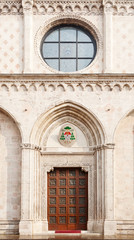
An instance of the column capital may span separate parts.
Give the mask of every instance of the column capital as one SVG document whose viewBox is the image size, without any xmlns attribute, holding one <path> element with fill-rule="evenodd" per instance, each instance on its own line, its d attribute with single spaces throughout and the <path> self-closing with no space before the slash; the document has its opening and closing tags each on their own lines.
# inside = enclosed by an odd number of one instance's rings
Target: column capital
<svg viewBox="0 0 134 240">
<path fill-rule="evenodd" d="M 107 144 L 102 144 L 94 147 L 93 150 L 98 151 L 108 149 L 114 149 L 115 145 L 114 143 L 105 143 Z"/>
<path fill-rule="evenodd" d="M 108 143 L 106 144 L 105 145 L 105 149 L 114 149 L 115 148 L 115 144 L 113 143 Z"/>
<path fill-rule="evenodd" d="M 21 146 L 22 149 L 27 149 L 36 150 L 40 151 L 41 149 L 41 147 L 30 143 L 22 143 Z"/>
</svg>

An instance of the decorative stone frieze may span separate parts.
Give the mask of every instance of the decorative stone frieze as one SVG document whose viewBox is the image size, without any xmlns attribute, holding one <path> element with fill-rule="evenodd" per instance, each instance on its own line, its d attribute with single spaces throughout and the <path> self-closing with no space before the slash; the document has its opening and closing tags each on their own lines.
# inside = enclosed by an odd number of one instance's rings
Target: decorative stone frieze
<svg viewBox="0 0 134 240">
<path fill-rule="evenodd" d="M 115 92 L 122 92 L 134 91 L 134 76 L 132 75 L 111 75 L 104 74 L 92 75 L 89 74 L 81 76 L 82 75 L 67 75 L 62 74 L 58 75 L 54 75 L 51 79 L 51 75 L 39 75 L 38 77 L 35 75 L 24 76 L 20 75 L 12 75 L 12 79 L 10 75 L 1 75 L 0 78 L 0 92 L 4 94 L 8 94 L 8 92 L 12 93 L 16 92 L 16 94 L 20 92 L 23 92 L 23 94 L 27 94 L 27 93 L 31 94 L 34 92 L 39 92 L 39 94 L 43 93 L 44 92 L 54 92 L 58 91 L 63 92 L 91 92 L 89 93 L 96 92 L 109 92 L 109 94 Z"/>
<path fill-rule="evenodd" d="M 103 0 L 104 11 L 113 13 L 113 15 L 117 15 L 122 16 L 126 15 L 133 16 L 134 14 L 134 4 L 133 0 L 129 1 L 130 0 L 126 1 L 122 0 L 118 1 L 118 0 L 111 1 L 107 0 Z"/>
<path fill-rule="evenodd" d="M 15 1 L 16 0 L 12 1 L 10 0 L 9 2 L 8 0 L 6 1 L 2 0 L 4 1 L 0 1 L 0 14 L 6 15 L 9 14 L 15 15 L 19 15 L 23 14 L 23 12 L 21 0 Z"/>
<path fill-rule="evenodd" d="M 109 11 L 113 12 L 114 15 L 121 15 L 119 16 L 128 15 L 133 16 L 134 14 L 134 7 L 133 0 L 127 1 L 122 0 L 118 1 L 101 0 L 97 1 L 89 0 L 91 1 L 69 1 L 64 0 L 56 1 L 44 1 L 42 0 L 38 1 L 34 1 L 34 5 L 32 0 L 26 0 L 21 3 L 21 1 L 20 0 L 16 1 L 6 0 L 8 1 L 0 1 L 0 14 L 13 14 L 11 15 L 19 14 L 19 15 L 23 14 L 23 11 L 33 11 L 34 16 L 35 15 L 55 15 L 60 13 L 61 14 L 74 13 L 78 15 L 102 15 L 103 13 L 103 6 L 105 11 Z M 23 7 L 22 9 L 22 5 L 23 3 Z"/>
<path fill-rule="evenodd" d="M 60 0 L 62 1 L 35 1 L 34 3 L 33 10 L 33 14 L 52 14 L 50 15 L 59 14 L 66 14 L 70 12 L 79 15 L 102 15 L 103 13 L 103 9 L 104 7 L 104 11 L 111 12 L 115 15 L 134 15 L 134 8 L 133 1 L 123 1 L 125 0 L 119 1 L 111 1 L 107 0 L 91 1 L 93 0 L 87 1 L 64 1 Z"/>
<path fill-rule="evenodd" d="M 62 14 L 75 13 L 79 15 L 98 15 L 102 14 L 102 5 L 100 0 L 98 1 L 64 1 L 60 0 L 62 1 L 35 1 L 34 3 L 33 10 L 33 14 L 41 14 L 39 15 L 46 14 L 52 15 L 55 14 Z"/>
</svg>

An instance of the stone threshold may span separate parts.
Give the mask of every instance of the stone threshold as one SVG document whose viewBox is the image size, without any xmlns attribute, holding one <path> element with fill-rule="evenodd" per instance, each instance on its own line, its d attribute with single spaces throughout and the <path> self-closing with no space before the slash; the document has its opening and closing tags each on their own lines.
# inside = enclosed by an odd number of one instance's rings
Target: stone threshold
<svg viewBox="0 0 134 240">
<path fill-rule="evenodd" d="M 124 240 L 134 240 L 134 235 L 125 235 L 108 236 L 104 236 L 98 233 L 90 233 L 87 231 L 81 231 L 81 233 L 73 233 L 75 234 L 69 233 L 64 233 L 55 234 L 55 231 L 49 231 L 45 233 L 47 234 L 40 235 L 28 236 L 10 235 L 0 235 L 0 240 L 34 240 L 51 240 L 55 239 L 60 240 L 66 240 L 70 239 L 75 240 L 81 239 L 85 240 L 89 239 L 90 240 Z"/>
</svg>

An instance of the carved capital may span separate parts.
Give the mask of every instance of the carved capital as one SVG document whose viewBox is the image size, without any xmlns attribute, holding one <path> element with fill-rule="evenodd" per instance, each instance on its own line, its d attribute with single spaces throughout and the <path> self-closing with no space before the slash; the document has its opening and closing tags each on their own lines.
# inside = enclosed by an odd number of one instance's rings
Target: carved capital
<svg viewBox="0 0 134 240">
<path fill-rule="evenodd" d="M 31 149 L 31 146 L 33 146 L 29 143 L 22 143 L 21 146 L 22 149 Z"/>
<path fill-rule="evenodd" d="M 114 149 L 115 145 L 114 143 L 107 143 L 105 146 L 106 149 Z"/>
<path fill-rule="evenodd" d="M 54 167 L 50 166 L 45 166 L 44 171 L 45 169 L 45 173 L 46 172 L 54 171 Z"/>
<path fill-rule="evenodd" d="M 33 4 L 33 0 L 22 0 L 23 13 L 32 13 Z"/>
<path fill-rule="evenodd" d="M 85 166 L 81 167 L 81 170 L 85 172 L 88 172 L 90 168 L 88 167 L 90 166 Z"/>
<path fill-rule="evenodd" d="M 103 0 L 103 5 L 105 14 L 106 13 L 113 13 L 113 1 Z"/>
<path fill-rule="evenodd" d="M 105 144 L 99 145 L 93 148 L 93 150 L 98 151 L 108 149 L 114 149 L 115 144 L 113 143 L 109 143 Z"/>
<path fill-rule="evenodd" d="M 21 146 L 22 149 L 27 149 L 36 150 L 40 151 L 41 149 L 41 147 L 30 143 L 22 143 Z"/>
</svg>

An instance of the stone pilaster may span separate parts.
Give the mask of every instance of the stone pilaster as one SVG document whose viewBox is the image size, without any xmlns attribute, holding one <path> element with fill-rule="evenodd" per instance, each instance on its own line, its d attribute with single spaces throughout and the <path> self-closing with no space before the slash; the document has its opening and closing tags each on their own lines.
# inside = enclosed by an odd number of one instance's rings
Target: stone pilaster
<svg viewBox="0 0 134 240">
<path fill-rule="evenodd" d="M 31 181 L 30 176 L 30 167 L 31 169 L 30 159 L 31 145 L 29 144 L 23 144 L 22 147 L 22 162 L 21 179 L 21 219 L 20 223 L 19 228 L 20 235 L 27 235 L 32 234 L 32 227 L 31 210 L 31 201 L 30 184 Z"/>
<path fill-rule="evenodd" d="M 93 232 L 94 224 L 94 186 L 93 179 L 94 181 L 93 165 L 91 165 L 87 168 L 85 168 L 86 172 L 88 172 L 88 216 L 87 229 L 89 232 Z"/>
<path fill-rule="evenodd" d="M 24 20 L 23 18 L 24 24 L 24 60 L 23 73 L 32 73 L 33 69 L 33 13 L 32 9 L 33 5 L 33 0 L 25 1 L 27 0 L 22 0 L 23 12 Z"/>
<path fill-rule="evenodd" d="M 113 16 L 112 12 L 113 10 L 113 6 L 111 2 L 104 0 L 103 1 L 104 12 L 103 15 L 103 27 L 104 45 L 104 61 L 103 72 L 106 73 L 111 73 L 113 69 L 112 70 L 113 58 L 112 56 L 113 52 Z"/>
<path fill-rule="evenodd" d="M 34 232 L 34 221 L 40 222 L 39 215 L 37 220 L 37 212 L 36 210 L 38 202 L 37 199 L 35 192 L 37 189 L 36 182 L 39 186 L 38 179 L 38 171 L 39 167 L 37 166 L 38 158 L 38 152 L 39 148 L 36 146 L 32 145 L 30 143 L 26 143 L 22 144 L 22 162 L 21 181 L 21 219 L 19 227 L 19 231 L 20 235 L 32 235 Z"/>
<path fill-rule="evenodd" d="M 105 176 L 104 175 L 104 156 L 105 146 L 103 145 L 99 145 L 92 149 L 96 150 L 95 151 L 94 168 L 94 184 L 93 189 L 94 197 L 94 201 L 93 205 L 94 209 L 94 215 L 93 232 L 99 233 L 103 233 L 104 219 L 104 180 Z"/>
<path fill-rule="evenodd" d="M 113 156 L 114 144 L 108 144 L 106 145 L 105 154 L 105 215 L 104 230 L 104 234 L 107 235 L 115 235 L 116 233 L 116 222 L 114 218 L 114 161 Z"/>
</svg>

